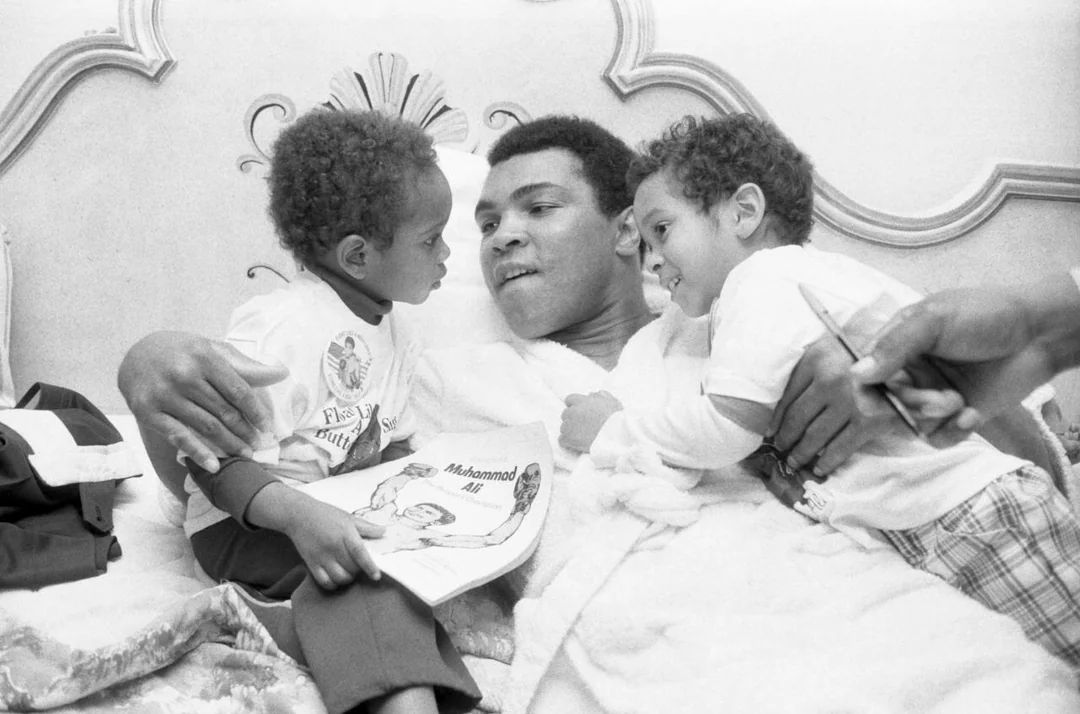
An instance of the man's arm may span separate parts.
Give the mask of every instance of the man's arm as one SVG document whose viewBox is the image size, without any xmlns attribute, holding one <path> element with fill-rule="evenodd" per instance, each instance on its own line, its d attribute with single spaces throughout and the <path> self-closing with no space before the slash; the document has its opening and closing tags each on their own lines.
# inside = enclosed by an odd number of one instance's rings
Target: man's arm
<svg viewBox="0 0 1080 714">
<path fill-rule="evenodd" d="M 766 433 L 781 452 L 788 454 L 788 462 L 794 469 L 813 464 L 815 473 L 822 476 L 829 475 L 866 442 L 889 431 L 900 420 L 877 391 L 856 381 L 851 373 L 852 359 L 836 339 L 827 334 L 808 347 L 790 375 L 783 394 L 774 411 Z"/>
<path fill-rule="evenodd" d="M 125 356 L 118 371 L 118 386 L 138 424 L 152 463 L 165 484 L 175 493 L 181 469 L 176 462 L 176 451 L 182 450 L 208 471 L 217 471 L 218 461 L 209 444 L 216 445 L 223 453 L 250 456 L 260 431 L 269 430 L 269 414 L 254 394 L 253 388 L 278 382 L 288 374 L 286 368 L 268 366 L 246 358 L 229 345 L 187 333 L 163 331 L 152 333 L 135 344 Z"/>
<path fill-rule="evenodd" d="M 138 423 L 139 431 L 145 449 L 155 473 L 164 486 L 182 503 L 186 503 L 187 495 L 184 486 L 187 474 L 187 470 L 177 459 L 178 450 L 162 435 L 145 427 L 142 423 Z"/>
</svg>

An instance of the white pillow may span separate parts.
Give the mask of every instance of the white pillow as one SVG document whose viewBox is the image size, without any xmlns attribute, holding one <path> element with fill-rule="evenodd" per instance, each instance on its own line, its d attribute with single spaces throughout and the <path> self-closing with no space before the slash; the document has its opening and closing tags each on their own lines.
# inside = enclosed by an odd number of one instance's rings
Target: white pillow
<svg viewBox="0 0 1080 714">
<path fill-rule="evenodd" d="M 426 302 L 418 306 L 399 303 L 393 308 L 408 319 L 420 338 L 430 347 L 438 347 L 505 340 L 512 334 L 491 298 L 484 282 L 479 263 L 480 233 L 474 222 L 474 210 L 489 168 L 485 159 L 479 155 L 436 145 L 440 167 L 448 179 L 453 197 L 451 214 L 443 235 L 452 252 L 446 263 L 448 273 L 440 288 L 432 293 Z"/>
</svg>

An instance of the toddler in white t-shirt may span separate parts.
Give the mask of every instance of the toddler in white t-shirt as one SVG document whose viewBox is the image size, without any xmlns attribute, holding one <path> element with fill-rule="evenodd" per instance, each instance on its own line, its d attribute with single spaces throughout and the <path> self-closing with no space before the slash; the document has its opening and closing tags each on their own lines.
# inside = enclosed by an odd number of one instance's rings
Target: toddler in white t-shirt
<svg viewBox="0 0 1080 714">
<path fill-rule="evenodd" d="M 293 253 L 303 269 L 286 287 L 248 301 L 233 313 L 226 339 L 251 359 L 289 367 L 286 379 L 257 390 L 272 417 L 272 433 L 252 458 L 226 457 L 214 474 L 185 459 L 190 472 L 185 529 L 201 567 L 214 579 L 236 581 L 249 595 L 280 647 L 309 666 L 330 713 L 352 710 L 364 705 L 377 712 L 471 711 L 480 700 L 479 691 L 449 639 L 426 605 L 389 578 L 383 578 L 371 559 L 366 540 L 382 535 L 384 528 L 310 496 L 293 486 L 374 465 L 407 452 L 413 424 L 405 407 L 420 348 L 392 310 L 393 301 L 421 304 L 440 283 L 450 251 L 441 234 L 451 212 L 451 192 L 428 135 L 411 122 L 379 113 L 315 109 L 285 129 L 275 143 L 270 172 L 270 212 L 282 246 Z M 259 608 L 266 601 L 291 600 L 291 608 Z"/>
</svg>

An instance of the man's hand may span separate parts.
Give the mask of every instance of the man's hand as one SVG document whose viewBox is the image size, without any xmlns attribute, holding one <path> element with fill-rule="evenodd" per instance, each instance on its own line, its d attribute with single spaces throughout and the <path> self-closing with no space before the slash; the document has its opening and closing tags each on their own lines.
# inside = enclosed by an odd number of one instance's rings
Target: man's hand
<svg viewBox="0 0 1080 714">
<path fill-rule="evenodd" d="M 303 559 L 316 583 L 325 590 L 332 590 L 350 584 L 361 571 L 376 581 L 382 576 L 368 551 L 364 538 L 380 538 L 385 530 L 382 526 L 375 525 L 330 504 L 308 497 L 293 501 L 288 522 L 281 529 L 292 541 Z"/>
<path fill-rule="evenodd" d="M 209 444 L 215 444 L 223 453 L 249 456 L 261 433 L 270 430 L 269 415 L 252 388 L 276 383 L 288 375 L 287 369 L 280 366 L 268 366 L 245 357 L 228 344 L 181 332 L 156 332 L 142 339 L 128 351 L 118 370 L 118 386 L 141 429 L 158 433 L 176 448 L 182 450 L 204 469 L 216 473 L 219 463 Z"/>
<path fill-rule="evenodd" d="M 901 423 L 886 401 L 876 391 L 856 381 L 850 373 L 852 359 L 832 335 L 826 335 L 810 346 L 793 371 L 766 433 L 774 436 L 774 444 L 789 455 L 788 461 L 795 468 L 803 467 L 816 459 L 813 469 L 817 475 L 828 475 L 844 462 L 863 444 Z"/>
<path fill-rule="evenodd" d="M 588 452 L 599 431 L 610 416 L 623 408 L 621 403 L 612 395 L 604 390 L 587 395 L 571 394 L 565 398 L 566 409 L 563 410 L 559 441 L 560 445 L 567 449 L 583 453 Z"/>
</svg>

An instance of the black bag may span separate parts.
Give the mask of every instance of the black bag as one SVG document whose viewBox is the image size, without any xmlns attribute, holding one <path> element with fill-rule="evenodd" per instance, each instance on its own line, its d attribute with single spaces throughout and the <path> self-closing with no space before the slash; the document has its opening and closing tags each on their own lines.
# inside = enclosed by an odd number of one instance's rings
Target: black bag
<svg viewBox="0 0 1080 714">
<path fill-rule="evenodd" d="M 56 485 L 57 479 L 43 478 L 34 464 L 33 455 L 50 456 L 47 452 L 53 445 L 20 433 L 14 426 L 28 416 L 18 410 L 50 412 L 53 417 L 43 417 L 50 422 L 58 420 L 76 446 L 57 443 L 55 449 L 72 451 L 78 460 L 78 447 L 115 447 L 107 452 L 116 455 L 124 446 L 122 436 L 101 412 L 85 397 L 69 389 L 38 383 L 30 388 L 13 410 L 0 410 L 0 587 L 36 587 L 91 577 L 105 572 L 108 561 L 118 558 L 121 553 L 118 541 L 112 534 L 112 508 L 117 479 L 97 474 L 102 480 L 80 480 L 78 468 L 61 475 L 73 482 Z M 108 460 L 92 448 L 86 458 L 96 464 Z M 134 476 L 129 467 L 120 476 Z"/>
</svg>

